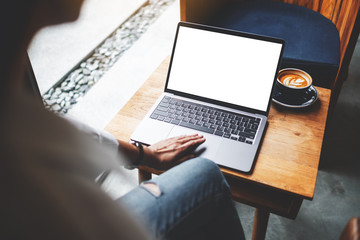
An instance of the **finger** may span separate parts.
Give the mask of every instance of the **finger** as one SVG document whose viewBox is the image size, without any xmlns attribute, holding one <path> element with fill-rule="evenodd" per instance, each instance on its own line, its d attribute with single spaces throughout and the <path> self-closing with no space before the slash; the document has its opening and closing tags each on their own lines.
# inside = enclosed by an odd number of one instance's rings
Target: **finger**
<svg viewBox="0 0 360 240">
<path fill-rule="evenodd" d="M 200 139 L 198 139 L 189 141 L 185 143 L 179 148 L 182 151 L 180 152 L 186 153 L 190 152 L 194 150 L 199 146 L 205 142 L 207 140 L 204 138 Z"/>
<path fill-rule="evenodd" d="M 177 136 L 170 139 L 182 139 L 187 137 L 189 135 L 179 135 L 181 136 Z"/>
<path fill-rule="evenodd" d="M 182 145 L 185 147 L 193 146 L 194 145 L 198 145 L 203 143 L 207 140 L 203 137 L 199 138 L 196 138 L 190 139 Z"/>
<path fill-rule="evenodd" d="M 178 142 L 183 140 L 184 139 L 188 138 L 190 135 L 182 135 L 178 136 L 172 137 L 164 141 L 167 141 L 169 143 Z"/>
<path fill-rule="evenodd" d="M 198 136 L 198 134 L 189 134 L 187 135 L 182 135 L 174 138 L 180 139 L 183 139 L 191 137 Z"/>
<path fill-rule="evenodd" d="M 173 151 L 173 158 L 176 159 L 181 158 L 191 153 L 192 152 L 200 145 L 204 142 L 205 142 L 205 138 L 201 138 L 199 139 L 191 140 L 181 145 L 175 146 L 171 150 L 172 153 Z M 169 152 L 169 149 L 168 150 Z"/>
<path fill-rule="evenodd" d="M 196 134 L 192 135 L 188 135 L 187 137 L 183 138 L 178 142 L 181 142 L 183 144 L 193 140 L 204 139 L 204 136 Z"/>
</svg>

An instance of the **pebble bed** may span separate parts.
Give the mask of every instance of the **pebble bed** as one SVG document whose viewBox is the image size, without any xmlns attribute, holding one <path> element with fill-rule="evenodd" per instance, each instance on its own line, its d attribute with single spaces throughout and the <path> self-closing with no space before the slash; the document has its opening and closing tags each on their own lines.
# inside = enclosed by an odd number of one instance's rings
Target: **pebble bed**
<svg viewBox="0 0 360 240">
<path fill-rule="evenodd" d="M 44 105 L 49 109 L 55 112 L 65 114 L 77 103 L 82 100 L 84 96 L 118 60 L 147 30 L 152 23 L 166 10 L 166 8 L 175 2 L 175 0 L 150 0 L 140 8 L 123 23 L 107 38 L 86 57 L 65 76 L 46 92 L 43 95 Z"/>
</svg>

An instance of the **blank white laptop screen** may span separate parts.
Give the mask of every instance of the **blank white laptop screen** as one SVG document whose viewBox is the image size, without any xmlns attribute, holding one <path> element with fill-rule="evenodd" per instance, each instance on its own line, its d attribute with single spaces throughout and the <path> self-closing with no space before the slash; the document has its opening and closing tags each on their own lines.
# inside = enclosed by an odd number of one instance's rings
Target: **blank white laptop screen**
<svg viewBox="0 0 360 240">
<path fill-rule="evenodd" d="M 181 26 L 179 30 L 175 51 L 173 57 L 172 68 L 169 76 L 167 88 L 173 90 L 237 105 L 263 111 L 267 110 L 273 83 L 282 48 L 282 44 L 242 37 L 196 29 Z"/>
</svg>

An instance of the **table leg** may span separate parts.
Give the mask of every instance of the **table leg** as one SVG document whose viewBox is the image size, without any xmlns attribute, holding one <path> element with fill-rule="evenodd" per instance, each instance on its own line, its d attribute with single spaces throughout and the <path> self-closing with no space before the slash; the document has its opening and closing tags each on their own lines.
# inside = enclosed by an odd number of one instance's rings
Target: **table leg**
<svg viewBox="0 0 360 240">
<path fill-rule="evenodd" d="M 138 169 L 138 178 L 139 184 L 142 182 L 146 181 L 151 179 L 152 177 L 151 173 L 149 173 L 149 172 Z"/>
<path fill-rule="evenodd" d="M 254 221 L 253 225 L 252 240 L 264 240 L 265 238 L 270 212 L 262 209 L 256 208 L 255 211 Z"/>
</svg>

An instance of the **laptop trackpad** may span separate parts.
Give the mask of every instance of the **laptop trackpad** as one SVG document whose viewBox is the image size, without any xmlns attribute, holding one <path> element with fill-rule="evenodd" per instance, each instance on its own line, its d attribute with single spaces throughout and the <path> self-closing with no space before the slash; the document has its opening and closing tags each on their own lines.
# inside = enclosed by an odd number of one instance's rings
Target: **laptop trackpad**
<svg viewBox="0 0 360 240">
<path fill-rule="evenodd" d="M 206 141 L 196 149 L 196 153 L 201 157 L 206 158 L 211 160 L 215 160 L 215 157 L 219 147 L 222 140 L 222 139 L 213 135 L 186 128 L 178 126 L 175 126 L 171 131 L 168 137 L 170 138 L 182 135 L 189 135 L 197 133 L 197 134 L 202 135 L 205 137 Z"/>
</svg>

